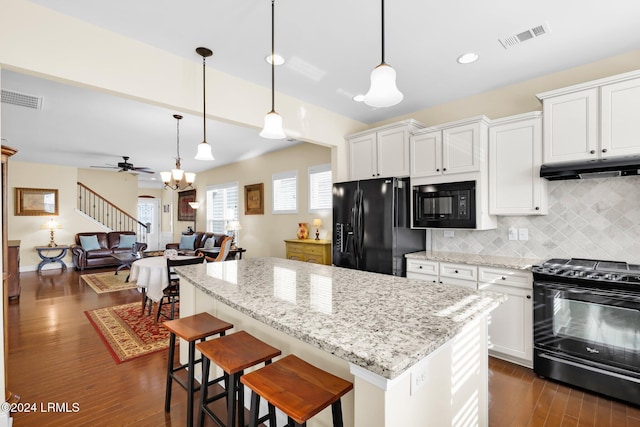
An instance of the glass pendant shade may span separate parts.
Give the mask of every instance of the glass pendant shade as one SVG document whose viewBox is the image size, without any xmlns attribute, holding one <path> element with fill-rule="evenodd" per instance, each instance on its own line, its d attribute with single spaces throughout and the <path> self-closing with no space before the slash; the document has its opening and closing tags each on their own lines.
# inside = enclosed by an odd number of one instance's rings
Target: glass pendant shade
<svg viewBox="0 0 640 427">
<path fill-rule="evenodd" d="M 282 118 L 278 113 L 274 111 L 270 111 L 264 118 L 264 127 L 259 135 L 264 138 L 271 139 L 283 139 L 287 137 L 283 130 L 282 123 Z"/>
<path fill-rule="evenodd" d="M 171 182 L 172 175 L 171 172 L 165 171 L 164 172 L 160 172 L 161 178 L 164 184 Z"/>
<path fill-rule="evenodd" d="M 184 174 L 184 171 L 180 169 L 172 169 L 172 176 L 175 181 L 181 181 Z"/>
<path fill-rule="evenodd" d="M 206 142 L 204 141 L 198 145 L 198 148 L 197 153 L 195 157 L 196 160 L 215 160 L 215 159 L 212 153 L 212 149 L 211 146 Z"/>
<path fill-rule="evenodd" d="M 191 183 L 192 185 L 195 180 L 196 173 L 192 173 L 186 172 L 184 175 L 185 181 L 190 185 Z"/>
<path fill-rule="evenodd" d="M 369 90 L 364 97 L 364 103 L 373 107 L 389 107 L 397 104 L 403 100 L 403 95 L 398 89 L 396 85 L 396 71 L 390 66 L 383 62 L 373 70 L 370 77 L 371 85 Z"/>
</svg>

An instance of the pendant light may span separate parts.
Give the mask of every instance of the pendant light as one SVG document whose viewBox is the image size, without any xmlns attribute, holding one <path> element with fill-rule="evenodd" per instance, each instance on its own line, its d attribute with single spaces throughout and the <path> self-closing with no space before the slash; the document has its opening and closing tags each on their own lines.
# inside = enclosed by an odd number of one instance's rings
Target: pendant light
<svg viewBox="0 0 640 427">
<path fill-rule="evenodd" d="M 215 160 L 213 155 L 211 146 L 207 143 L 206 138 L 206 67 L 205 69 L 206 63 L 205 62 L 207 57 L 211 56 L 213 52 L 209 49 L 204 47 L 198 47 L 196 51 L 203 59 L 203 141 L 198 145 L 198 149 L 195 158 L 197 160 Z"/>
<path fill-rule="evenodd" d="M 184 117 L 176 114 L 172 116 L 177 120 L 177 148 L 176 167 L 170 172 L 160 172 L 162 180 L 166 189 L 181 190 L 192 187 L 192 185 L 195 180 L 195 173 L 184 172 L 181 168 L 180 160 L 181 161 L 179 150 L 179 121 Z"/>
<path fill-rule="evenodd" d="M 385 63 L 385 49 L 384 26 L 384 0 L 381 0 L 382 8 L 381 18 L 382 26 L 381 36 L 382 44 L 382 58 L 381 62 L 372 72 L 370 77 L 371 83 L 370 89 L 365 95 L 363 100 L 365 104 L 374 107 L 389 107 L 397 104 L 402 101 L 403 95 L 398 89 L 396 85 L 396 72 L 392 67 Z"/>
<path fill-rule="evenodd" d="M 271 111 L 265 116 L 264 123 L 264 127 L 260 134 L 261 137 L 271 139 L 282 139 L 287 138 L 282 127 L 282 118 L 275 110 L 274 103 L 275 93 L 275 86 L 274 82 L 275 78 L 275 54 L 274 31 L 274 0 L 272 0 L 271 12 L 271 40 L 272 44 L 271 59 L 271 80 L 272 84 L 271 86 L 272 96 Z"/>
</svg>

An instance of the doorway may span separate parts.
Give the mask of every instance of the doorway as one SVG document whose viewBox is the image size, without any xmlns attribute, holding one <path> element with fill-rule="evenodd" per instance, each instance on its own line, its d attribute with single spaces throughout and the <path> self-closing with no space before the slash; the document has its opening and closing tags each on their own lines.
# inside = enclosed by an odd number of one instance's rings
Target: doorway
<svg viewBox="0 0 640 427">
<path fill-rule="evenodd" d="M 160 201 L 156 198 L 138 198 L 138 218 L 140 222 L 148 225 L 148 231 L 146 241 L 148 246 L 147 250 L 155 251 L 160 249 L 160 222 L 159 218 L 160 206 Z"/>
</svg>

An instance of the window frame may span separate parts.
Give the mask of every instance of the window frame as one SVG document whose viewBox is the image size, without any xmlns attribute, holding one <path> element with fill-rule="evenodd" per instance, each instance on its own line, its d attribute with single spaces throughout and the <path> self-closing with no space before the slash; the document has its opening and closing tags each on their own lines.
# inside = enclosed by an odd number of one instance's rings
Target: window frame
<svg viewBox="0 0 640 427">
<path fill-rule="evenodd" d="M 331 163 L 327 163 L 323 164 L 310 166 L 307 173 L 308 179 L 308 213 L 325 213 L 331 211 L 332 207 L 332 186 L 333 182 L 331 174 L 332 170 L 331 167 Z M 314 190 L 312 187 L 312 174 L 325 173 L 329 171 L 329 196 L 328 203 L 326 207 L 314 208 L 312 206 L 312 198 Z"/>
<path fill-rule="evenodd" d="M 298 170 L 290 170 L 286 171 L 272 174 L 272 214 L 278 215 L 281 214 L 298 214 Z M 277 194 L 276 187 L 276 181 L 290 179 L 293 178 L 295 183 L 295 194 L 294 198 L 295 202 L 295 209 L 277 209 L 278 207 L 276 201 Z"/>
</svg>

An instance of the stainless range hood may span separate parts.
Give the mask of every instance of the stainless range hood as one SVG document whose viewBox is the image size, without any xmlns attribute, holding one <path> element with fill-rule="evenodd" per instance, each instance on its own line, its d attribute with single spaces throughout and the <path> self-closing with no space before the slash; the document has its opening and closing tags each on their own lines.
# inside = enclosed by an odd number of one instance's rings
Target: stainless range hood
<svg viewBox="0 0 640 427">
<path fill-rule="evenodd" d="M 559 180 L 598 178 L 637 175 L 640 173 L 640 157 L 626 157 L 617 159 L 603 159 L 567 162 L 541 165 L 540 176 L 552 181 Z"/>
</svg>

